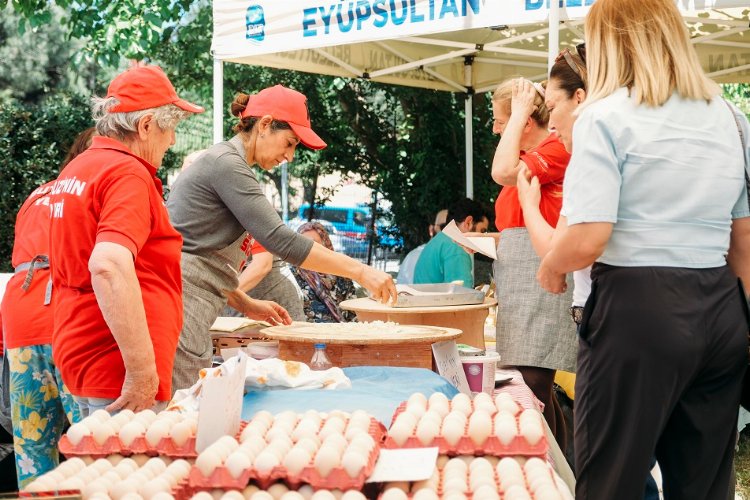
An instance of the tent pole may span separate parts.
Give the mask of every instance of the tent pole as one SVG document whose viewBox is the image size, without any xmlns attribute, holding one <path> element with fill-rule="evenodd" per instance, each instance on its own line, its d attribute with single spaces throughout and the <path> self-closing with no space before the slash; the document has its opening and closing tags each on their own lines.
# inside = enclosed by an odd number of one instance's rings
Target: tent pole
<svg viewBox="0 0 750 500">
<path fill-rule="evenodd" d="M 558 0 L 550 0 L 549 20 L 548 49 L 548 71 L 551 69 L 559 52 L 559 35 L 560 17 L 559 4 Z"/>
<path fill-rule="evenodd" d="M 215 144 L 223 141 L 223 87 L 224 83 L 223 74 L 223 62 L 215 57 L 213 67 L 213 139 Z"/>
<path fill-rule="evenodd" d="M 284 161 L 281 165 L 282 169 L 282 191 L 281 195 L 282 211 L 282 219 L 285 224 L 289 221 L 289 214 L 288 191 L 288 162 Z"/>
<path fill-rule="evenodd" d="M 472 71 L 473 57 L 467 56 L 464 60 L 464 76 L 466 89 L 465 102 L 465 136 L 466 188 L 466 197 L 472 199 L 474 195 L 473 172 L 473 100 Z"/>
</svg>

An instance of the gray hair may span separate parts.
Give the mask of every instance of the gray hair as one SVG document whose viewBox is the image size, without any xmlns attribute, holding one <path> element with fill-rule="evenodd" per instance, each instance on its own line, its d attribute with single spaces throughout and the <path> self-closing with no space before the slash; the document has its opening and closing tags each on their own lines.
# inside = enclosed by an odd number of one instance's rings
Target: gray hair
<svg viewBox="0 0 750 500">
<path fill-rule="evenodd" d="M 95 121 L 97 133 L 102 136 L 118 138 L 124 138 L 136 132 L 139 120 L 149 114 L 153 115 L 159 127 L 164 130 L 175 129 L 179 122 L 189 117 L 192 113 L 184 110 L 171 103 L 159 107 L 129 112 L 109 112 L 109 110 L 121 102 L 115 97 L 92 97 L 92 116 Z"/>
</svg>

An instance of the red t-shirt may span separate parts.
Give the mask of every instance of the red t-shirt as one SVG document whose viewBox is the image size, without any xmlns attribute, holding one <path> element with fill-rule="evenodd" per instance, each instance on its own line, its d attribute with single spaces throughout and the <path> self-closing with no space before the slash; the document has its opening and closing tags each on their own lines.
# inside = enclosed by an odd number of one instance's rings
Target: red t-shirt
<svg viewBox="0 0 750 500">
<path fill-rule="evenodd" d="M 45 304 L 45 297 L 50 276 L 49 268 L 38 268 L 34 272 L 32 281 L 28 289 L 23 291 L 22 286 L 27 275 L 27 271 L 16 272 L 8 282 L 1 306 L 3 331 L 5 336 L 6 348 L 10 349 L 52 343 L 53 309 L 51 304 Z M 21 264 L 29 262 L 38 255 L 49 256 L 49 225 L 50 219 L 49 194 L 55 182 L 50 182 L 34 190 L 21 207 L 16 217 L 14 246 L 12 256 L 12 264 L 14 268 Z"/>
<path fill-rule="evenodd" d="M 571 156 L 566 150 L 555 134 L 551 134 L 535 148 L 520 154 L 520 160 L 526 164 L 531 173 L 539 179 L 541 186 L 541 193 L 540 210 L 543 217 L 552 227 L 556 227 L 562 205 L 562 191 L 564 175 Z M 505 229 L 525 226 L 519 200 L 517 186 L 504 186 L 495 202 L 496 222 L 496 228 L 501 232 Z"/>
<path fill-rule="evenodd" d="M 116 398 L 120 396 L 125 370 L 119 348 L 102 315 L 92 288 L 88 263 L 95 244 L 99 242 L 117 243 L 129 249 L 133 256 L 160 381 L 156 400 L 170 400 L 173 360 L 182 324 L 182 286 L 180 264 L 182 236 L 171 226 L 163 200 L 162 183 L 156 178 L 154 166 L 130 152 L 122 143 L 107 137 L 94 137 L 91 147 L 67 165 L 58 178 L 51 194 L 51 216 L 50 259 L 52 264 L 54 315 L 53 356 L 65 383 L 74 395 L 84 397 Z"/>
</svg>

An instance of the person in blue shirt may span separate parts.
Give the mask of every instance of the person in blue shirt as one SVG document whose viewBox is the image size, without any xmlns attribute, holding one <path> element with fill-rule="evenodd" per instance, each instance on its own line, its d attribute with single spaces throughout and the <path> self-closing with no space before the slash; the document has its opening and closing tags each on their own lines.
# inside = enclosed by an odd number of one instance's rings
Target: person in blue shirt
<svg viewBox="0 0 750 500">
<path fill-rule="evenodd" d="M 450 283 L 456 281 L 462 281 L 464 286 L 473 287 L 474 281 L 473 277 L 472 258 L 464 249 L 440 231 L 427 243 L 418 259 L 414 273 L 414 284 Z M 486 232 L 489 222 L 486 213 L 481 204 L 473 200 L 467 198 L 457 202 L 448 209 L 447 221 L 454 220 L 462 232 Z"/>
<path fill-rule="evenodd" d="M 672 0 L 596 0 L 585 21 L 586 57 L 589 78 L 585 103 L 580 105 L 573 129 L 573 152 L 564 182 L 562 215 L 567 218 L 567 227 L 557 231 L 536 275 L 541 287 L 558 294 L 564 289 L 564 274 L 593 264 L 591 290 L 580 321 L 575 410 L 576 500 L 641 498 L 651 459 L 655 453 L 662 473 L 664 498 L 721 500 L 729 497 L 740 391 L 748 362 L 748 306 L 742 284 L 750 284 L 750 210 L 745 180 L 749 150 L 743 149 L 739 127 L 748 138 L 750 126 L 743 114 L 723 101 L 720 88 L 704 74 L 678 8 Z"/>
</svg>

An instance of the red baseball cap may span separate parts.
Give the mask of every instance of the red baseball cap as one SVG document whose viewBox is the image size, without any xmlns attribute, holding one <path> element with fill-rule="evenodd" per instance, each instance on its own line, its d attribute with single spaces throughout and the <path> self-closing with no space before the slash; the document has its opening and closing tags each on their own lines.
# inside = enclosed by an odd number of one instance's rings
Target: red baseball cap
<svg viewBox="0 0 750 500">
<path fill-rule="evenodd" d="M 204 108 L 179 98 L 174 87 L 160 66 L 149 65 L 131 68 L 114 78 L 108 88 L 107 97 L 116 97 L 121 103 L 109 109 L 109 112 L 130 112 L 159 107 L 168 104 L 173 104 L 186 111 L 194 113 L 204 113 Z"/>
<path fill-rule="evenodd" d="M 314 150 L 319 150 L 324 148 L 328 145 L 312 130 L 306 96 L 299 92 L 280 85 L 276 85 L 265 89 L 251 96 L 240 117 L 261 117 L 265 115 L 271 115 L 274 120 L 288 123 L 303 145 Z"/>
</svg>

